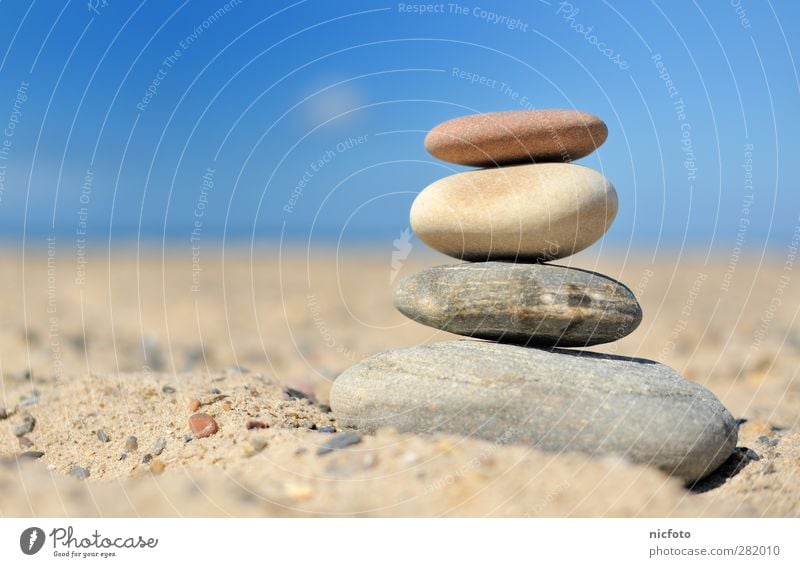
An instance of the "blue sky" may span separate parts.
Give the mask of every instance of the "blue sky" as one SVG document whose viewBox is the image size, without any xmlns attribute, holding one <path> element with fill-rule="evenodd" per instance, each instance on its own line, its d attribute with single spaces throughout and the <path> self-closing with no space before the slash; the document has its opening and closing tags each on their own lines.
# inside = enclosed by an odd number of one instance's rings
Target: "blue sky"
<svg viewBox="0 0 800 567">
<path fill-rule="evenodd" d="M 0 101 L 0 224 L 5 241 L 84 232 L 89 243 L 105 244 L 109 237 L 189 241 L 193 230 L 205 240 L 288 238 L 313 242 L 356 241 L 390 243 L 408 224 L 408 209 L 416 193 L 433 181 L 463 168 L 439 162 L 424 152 L 424 133 L 438 122 L 467 113 L 535 107 L 579 108 L 601 116 L 610 127 L 607 144 L 579 162 L 602 170 L 618 189 L 621 210 L 605 241 L 611 244 L 686 244 L 704 248 L 736 245 L 785 248 L 800 220 L 794 164 L 799 151 L 800 85 L 796 63 L 800 9 L 797 2 L 537 2 L 415 3 L 300 1 L 92 2 L 5 2 L 0 3 L 0 83 L 4 94 Z"/>
</svg>

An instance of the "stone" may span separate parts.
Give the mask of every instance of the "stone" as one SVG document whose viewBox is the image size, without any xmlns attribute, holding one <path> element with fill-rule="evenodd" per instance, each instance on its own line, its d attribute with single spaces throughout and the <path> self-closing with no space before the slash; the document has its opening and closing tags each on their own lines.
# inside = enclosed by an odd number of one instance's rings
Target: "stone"
<svg viewBox="0 0 800 567">
<path fill-rule="evenodd" d="M 152 474 L 158 475 L 164 472 L 166 466 L 164 462 L 158 459 L 151 461 L 149 468 Z"/>
<path fill-rule="evenodd" d="M 568 162 L 588 155 L 605 142 L 609 131 L 604 122 L 592 114 L 575 110 L 552 109 L 548 110 L 528 110 L 497 112 L 464 116 L 449 120 L 434 127 L 425 138 L 425 147 L 433 156 L 446 161 L 464 165 L 486 167 L 519 163 L 544 162 Z"/>
<path fill-rule="evenodd" d="M 82 466 L 75 465 L 69 470 L 68 474 L 78 480 L 83 480 L 87 479 L 90 475 L 90 471 Z"/>
<path fill-rule="evenodd" d="M 210 415 L 203 413 L 199 413 L 192 415 L 189 419 L 189 424 L 192 431 L 196 437 L 201 438 L 208 437 L 218 432 L 218 426 L 215 420 Z"/>
<path fill-rule="evenodd" d="M 394 291 L 394 306 L 411 319 L 434 328 L 472 337 L 537 346 L 587 346 L 615 341 L 631 333 L 641 323 L 642 311 L 633 293 L 621 283 L 598 273 L 554 265 L 491 262 L 442 266 L 416 272 L 401 280 Z"/>
<path fill-rule="evenodd" d="M 99 440 L 104 443 L 108 443 L 110 440 L 108 436 L 105 432 L 104 430 L 98 430 L 96 433 L 98 440 Z"/>
<path fill-rule="evenodd" d="M 200 408 L 201 404 L 199 400 L 195 398 L 191 398 L 188 402 L 188 407 L 190 412 L 195 412 Z"/>
<path fill-rule="evenodd" d="M 737 442 L 737 422 L 713 394 L 701 386 L 688 381 L 671 368 L 649 360 L 562 349 L 547 350 L 471 340 L 457 340 L 383 352 L 363 360 L 340 375 L 333 385 L 330 402 L 338 423 L 368 433 L 382 427 L 392 427 L 402 432 L 429 433 L 441 432 L 483 438 L 499 444 L 517 443 L 552 452 L 578 452 L 594 456 L 615 455 L 636 463 L 650 464 L 686 480 L 695 480 L 709 474 L 729 457 Z"/>
<path fill-rule="evenodd" d="M 158 456 L 162 454 L 166 447 L 167 443 L 166 438 L 160 437 L 162 438 L 157 439 L 154 445 L 153 454 L 154 456 Z"/>
<path fill-rule="evenodd" d="M 124 446 L 124 450 L 127 452 L 133 452 L 138 450 L 138 439 L 134 436 L 129 436 L 126 440 Z"/>
<path fill-rule="evenodd" d="M 416 198 L 411 206 L 410 223 L 417 236 L 428 245 L 440 252 L 456 258 L 472 261 L 502 260 L 520 262 L 533 262 L 563 258 L 583 250 L 601 238 L 615 218 L 618 206 L 617 194 L 612 184 L 599 172 L 579 165 L 547 163 L 463 172 L 440 179 L 427 187 Z"/>
<path fill-rule="evenodd" d="M 352 431 L 348 431 L 330 438 L 319 447 L 317 451 L 317 455 L 324 455 L 339 449 L 345 448 L 352 445 L 360 443 L 363 437 L 358 432 Z"/>
<path fill-rule="evenodd" d="M 22 417 L 22 422 L 14 429 L 14 433 L 16 437 L 21 437 L 33 431 L 34 428 L 37 422 L 35 418 L 28 413 L 24 413 Z"/>
<path fill-rule="evenodd" d="M 244 455 L 248 458 L 254 456 L 264 450 L 268 446 L 268 442 L 264 438 L 258 437 L 253 437 L 245 442 L 243 450 Z"/>
</svg>

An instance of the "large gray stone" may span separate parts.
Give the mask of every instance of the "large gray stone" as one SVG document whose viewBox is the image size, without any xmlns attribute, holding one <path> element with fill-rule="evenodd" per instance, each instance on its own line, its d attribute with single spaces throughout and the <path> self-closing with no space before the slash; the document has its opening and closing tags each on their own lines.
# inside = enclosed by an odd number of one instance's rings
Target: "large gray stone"
<svg viewBox="0 0 800 567">
<path fill-rule="evenodd" d="M 738 439 L 735 419 L 712 393 L 668 367 L 652 361 L 568 350 L 545 350 L 479 341 L 458 340 L 384 352 L 363 360 L 340 375 L 333 385 L 330 403 L 340 425 L 370 432 L 387 425 L 404 432 L 432 433 L 441 432 L 484 438 L 499 443 L 521 443 L 552 452 L 572 451 L 598 455 L 618 455 L 634 462 L 654 465 L 669 473 L 692 481 L 711 472 L 731 454 Z"/>
<path fill-rule="evenodd" d="M 394 304 L 403 314 L 420 323 L 461 335 L 536 346 L 587 346 L 615 341 L 631 333 L 640 324 L 642 313 L 639 304 L 630 290 L 615 280 L 593 272 L 559 266 L 490 262 L 435 267 L 411 274 L 399 283 L 394 294 Z"/>
</svg>

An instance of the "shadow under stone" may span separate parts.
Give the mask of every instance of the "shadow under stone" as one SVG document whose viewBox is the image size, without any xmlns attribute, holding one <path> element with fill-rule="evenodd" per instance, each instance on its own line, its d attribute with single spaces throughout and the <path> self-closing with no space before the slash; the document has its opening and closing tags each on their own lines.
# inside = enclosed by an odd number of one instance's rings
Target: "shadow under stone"
<svg viewBox="0 0 800 567">
<path fill-rule="evenodd" d="M 737 447 L 726 461 L 713 472 L 705 477 L 687 485 L 687 489 L 692 493 L 699 494 L 718 488 L 726 483 L 731 478 L 737 475 L 752 461 L 759 461 L 761 458 L 756 452 L 749 448 L 745 447 Z"/>
</svg>

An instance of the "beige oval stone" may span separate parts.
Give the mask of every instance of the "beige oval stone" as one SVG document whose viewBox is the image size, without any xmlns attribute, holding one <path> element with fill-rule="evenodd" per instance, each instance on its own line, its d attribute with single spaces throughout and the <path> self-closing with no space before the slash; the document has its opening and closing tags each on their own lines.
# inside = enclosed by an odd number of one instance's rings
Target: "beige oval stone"
<svg viewBox="0 0 800 567">
<path fill-rule="evenodd" d="M 612 184 L 600 172 L 581 166 L 569 164 L 547 163 L 470 171 L 449 176 L 433 183 L 418 195 L 411 208 L 410 222 L 417 236 L 431 247 L 452 257 L 472 261 L 500 260 L 530 262 L 563 258 L 585 249 L 602 237 L 615 218 L 618 206 L 617 194 Z"/>
<path fill-rule="evenodd" d="M 594 115 L 576 110 L 551 109 L 496 112 L 459 117 L 442 123 L 433 128 L 425 138 L 425 147 L 431 154 L 440 159 L 458 164 L 484 167 L 520 163 L 543 162 L 568 162 L 588 155 L 607 140 L 608 130 L 604 122 Z"/>
</svg>

